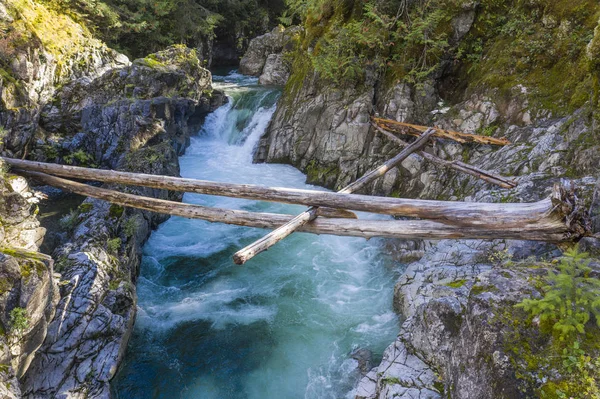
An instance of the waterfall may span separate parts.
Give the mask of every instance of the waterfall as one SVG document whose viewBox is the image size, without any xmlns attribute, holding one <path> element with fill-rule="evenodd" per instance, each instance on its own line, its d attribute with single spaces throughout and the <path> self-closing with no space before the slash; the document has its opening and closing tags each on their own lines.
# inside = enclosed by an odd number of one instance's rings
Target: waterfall
<svg viewBox="0 0 600 399">
<path fill-rule="evenodd" d="M 382 240 L 367 241 L 356 238 L 295 234 L 241 267 L 233 264 L 231 254 L 264 234 L 264 230 L 172 217 L 154 232 L 145 247 L 138 287 L 138 315 L 124 363 L 113 384 L 113 392 L 116 398 L 337 398 L 352 395 L 351 390 L 357 378 L 356 361 L 349 358 L 351 350 L 362 347 L 381 355 L 386 345 L 394 339 L 399 329 L 397 317 L 392 310 L 393 285 L 399 273 L 398 266 L 381 251 Z M 231 101 L 210 115 L 180 161 L 182 176 L 218 181 L 304 188 L 305 176 L 292 167 L 284 165 L 252 164 L 252 152 L 275 111 L 279 90 L 257 86 L 255 79 L 233 73 L 224 77 L 215 77 L 216 85 L 227 93 Z M 184 202 L 238 209 L 294 214 L 304 207 L 186 193 Z"/>
</svg>

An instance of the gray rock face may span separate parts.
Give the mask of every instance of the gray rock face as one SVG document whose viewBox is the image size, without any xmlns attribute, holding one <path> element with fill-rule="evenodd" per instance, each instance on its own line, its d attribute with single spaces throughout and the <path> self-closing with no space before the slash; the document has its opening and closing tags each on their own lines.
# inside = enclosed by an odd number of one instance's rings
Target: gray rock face
<svg viewBox="0 0 600 399">
<path fill-rule="evenodd" d="M 267 58 L 262 73 L 259 78 L 259 83 L 263 85 L 279 85 L 283 86 L 287 81 L 290 74 L 288 66 L 285 63 L 284 56 L 281 54 L 270 54 Z"/>
<path fill-rule="evenodd" d="M 255 162 L 288 162 L 306 173 L 308 182 L 338 189 L 400 152 L 400 148 L 378 133 L 370 126 L 370 114 L 375 113 L 385 118 L 477 134 L 508 138 L 513 144 L 504 147 L 464 146 L 453 142 L 437 140 L 429 151 L 443 159 L 458 160 L 513 178 L 520 184 L 512 190 L 500 189 L 472 177 L 430 164 L 417 155 L 410 156 L 402 164 L 365 190 L 369 193 L 413 198 L 495 202 L 533 202 L 548 196 L 554 184 L 565 178 L 573 179 L 592 214 L 597 232 L 598 226 L 600 144 L 584 109 L 563 118 L 552 117 L 542 111 L 533 114 L 524 98 L 527 88 L 516 85 L 509 100 L 498 98 L 496 92 L 478 93 L 452 105 L 444 104 L 436 90 L 440 82 L 431 81 L 418 88 L 406 83 L 392 84 L 369 82 L 359 88 L 336 88 L 311 73 L 292 71 L 293 79 L 289 80 L 272 121 L 255 154 Z M 406 317 L 397 340 L 386 350 L 382 363 L 363 378 L 355 391 L 356 398 L 525 398 L 533 391 L 515 378 L 515 360 L 503 345 L 508 331 L 498 320 L 498 315 L 513 311 L 513 306 L 528 295 L 538 295 L 530 281 L 538 277 L 535 269 L 524 268 L 504 270 L 489 258 L 492 253 L 508 254 L 514 259 L 544 256 L 549 259 L 561 255 L 557 248 L 534 243 L 465 241 L 424 242 L 412 241 L 390 245 L 400 262 L 420 260 L 409 265 L 396 287 L 395 308 Z M 456 42 L 468 31 L 473 20 L 473 2 L 459 19 L 452 22 Z M 593 252 L 598 246 L 598 240 L 588 239 L 581 244 Z M 532 329 L 521 332 L 525 337 L 534 333 Z"/>
<path fill-rule="evenodd" d="M 260 83 L 267 85 L 284 85 L 289 76 L 289 67 L 285 62 L 283 56 L 284 52 L 291 50 L 293 43 L 293 37 L 300 32 L 301 28 L 297 27 L 292 27 L 285 29 L 277 27 L 270 32 L 255 38 L 250 43 L 248 49 L 240 61 L 239 71 L 243 74 L 260 77 Z"/>
<path fill-rule="evenodd" d="M 517 311 L 514 306 L 524 298 L 539 295 L 538 289 L 534 287 L 536 279 L 547 272 L 542 268 L 500 266 L 497 258 L 500 253 L 517 260 L 525 256 L 538 256 L 551 257 L 557 255 L 554 246 L 511 241 L 486 242 L 477 240 L 469 241 L 444 240 L 430 249 L 420 261 L 410 265 L 396 286 L 395 303 L 407 318 L 403 324 L 398 339 L 386 351 L 383 362 L 360 382 L 356 391 L 357 398 L 392 398 L 391 392 L 401 392 L 412 389 L 416 396 L 405 397 L 458 398 L 526 398 L 531 392 L 515 376 L 514 356 L 507 345 L 511 325 L 502 318 L 507 314 L 512 315 Z M 406 368 L 407 358 L 419 366 Z M 522 330 L 521 335 L 534 335 L 536 331 Z M 394 364 L 390 365 L 390 357 L 400 359 Z M 538 340 L 538 345 L 542 347 L 550 343 Z M 513 316 L 526 318 L 525 314 Z"/>
<path fill-rule="evenodd" d="M 55 251 L 56 267 L 61 274 L 60 300 L 48 334 L 23 380 L 23 396 L 34 398 L 62 397 L 67 398 L 110 397 L 109 381 L 114 375 L 125 350 L 135 317 L 136 303 L 135 283 L 138 273 L 142 246 L 153 228 L 165 220 L 165 216 L 114 206 L 101 201 L 87 199 L 68 220 L 69 238 Z M 55 156 L 50 161 L 102 166 L 116 169 L 163 175 L 179 175 L 178 155 L 183 152 L 202 117 L 225 101 L 222 93 L 212 90 L 210 73 L 201 67 L 195 53 L 182 47 L 173 47 L 142 60 L 136 60 L 131 66 L 111 71 L 92 81 L 77 81 L 64 87 L 41 121 L 49 134 L 47 140 L 36 143 L 34 154 L 45 160 L 49 152 Z M 170 200 L 181 200 L 181 194 L 171 194 L 163 190 L 129 188 L 128 192 Z M 60 132 L 68 132 L 66 136 L 56 136 Z"/>
<path fill-rule="evenodd" d="M 46 336 L 48 325 L 52 319 L 58 299 L 58 288 L 53 275 L 53 263 L 39 257 L 38 248 L 45 231 L 31 212 L 32 204 L 40 201 L 29 189 L 24 178 L 5 175 L 0 171 L 0 325 L 2 329 L 0 336 L 0 363 L 4 366 L 0 372 L 0 396 L 8 398 L 20 398 L 21 394 L 18 379 L 28 370 L 31 361 Z M 5 166 L 0 162 L 0 170 Z"/>
<path fill-rule="evenodd" d="M 105 44 L 89 35 L 87 31 L 73 21 L 66 24 L 74 29 L 71 35 L 66 34 L 64 39 L 71 42 L 62 43 L 66 48 L 58 54 L 46 45 L 45 38 L 38 37 L 36 31 L 31 31 L 32 39 L 28 41 L 26 46 L 20 45 L 9 56 L 10 64 L 3 67 L 8 77 L 0 77 L 0 126 L 4 132 L 0 144 L 0 154 L 10 156 L 22 156 L 39 130 L 39 119 L 42 107 L 51 100 L 57 88 L 73 80 L 82 78 L 93 79 L 112 69 L 131 64 L 127 57 L 109 48 Z M 17 23 L 24 23 L 27 27 L 31 22 L 15 8 L 15 4 L 0 0 L 0 20 L 6 21 L 8 29 L 18 29 Z M 36 6 L 40 15 L 48 15 L 47 10 L 43 10 L 44 5 L 36 2 L 24 2 L 20 5 L 31 10 Z M 37 21 L 42 24 L 51 23 L 47 20 Z M 36 13 L 27 13 L 29 17 Z"/>
</svg>

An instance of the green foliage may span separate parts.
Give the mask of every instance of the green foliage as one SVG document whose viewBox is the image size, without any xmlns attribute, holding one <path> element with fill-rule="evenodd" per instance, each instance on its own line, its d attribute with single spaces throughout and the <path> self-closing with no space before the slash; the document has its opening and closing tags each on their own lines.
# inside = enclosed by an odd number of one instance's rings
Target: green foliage
<svg viewBox="0 0 600 399">
<path fill-rule="evenodd" d="M 410 3 L 403 0 L 338 0 L 331 2 L 319 0 L 289 0 L 288 11 L 283 21 L 288 23 L 291 15 L 304 20 L 306 31 L 303 48 L 308 51 L 314 68 L 323 77 L 338 85 L 361 82 L 369 72 L 375 76 L 386 73 L 394 79 L 420 84 L 439 68 L 440 62 L 450 48 L 449 39 L 452 32 L 451 21 L 460 11 L 466 0 L 437 0 Z"/>
<path fill-rule="evenodd" d="M 26 309 L 19 307 L 15 307 L 10 313 L 10 324 L 13 331 L 15 335 L 20 336 L 28 329 L 30 324 L 30 320 Z"/>
<path fill-rule="evenodd" d="M 295 21 L 304 21 L 305 31 L 298 57 L 308 57 L 312 67 L 324 78 L 339 86 L 355 85 L 362 82 L 368 77 L 383 77 L 386 83 L 407 82 L 419 86 L 443 72 L 452 85 L 456 83 L 459 87 L 448 90 L 466 90 L 467 94 L 495 88 L 500 101 L 509 101 L 515 97 L 514 88 L 521 84 L 529 90 L 524 95 L 528 100 L 533 116 L 536 110 L 549 110 L 558 115 L 579 108 L 591 98 L 597 103 L 600 37 L 598 22 L 600 7 L 595 0 L 484 1 L 473 8 L 471 0 L 453 0 L 406 1 L 401 0 L 287 0 L 288 9 L 281 21 L 285 24 Z M 460 25 L 470 29 L 459 36 L 455 28 Z M 474 22 L 470 25 L 468 12 L 474 12 Z M 491 129 L 482 133 L 491 134 Z"/>
<path fill-rule="evenodd" d="M 120 248 L 122 243 L 121 239 L 117 237 L 117 238 L 112 239 L 107 242 L 107 248 L 110 253 L 114 254 L 118 254 L 118 252 Z"/>
<path fill-rule="evenodd" d="M 8 135 L 8 132 L 4 127 L 0 126 L 0 147 L 4 144 L 3 142 L 4 138 Z"/>
<path fill-rule="evenodd" d="M 114 218 L 119 218 L 123 215 L 124 209 L 123 207 L 112 203 L 109 209 L 109 217 Z"/>
<path fill-rule="evenodd" d="M 232 38 L 252 37 L 264 32 L 272 23 L 283 9 L 283 0 L 44 0 L 45 4 L 51 8 L 65 14 L 82 23 L 112 46 L 134 57 L 141 57 L 176 43 L 185 44 L 191 47 L 197 47 L 214 39 L 217 32 Z"/>
<path fill-rule="evenodd" d="M 80 217 L 80 212 L 76 209 L 72 209 L 69 213 L 62 217 L 59 222 L 62 228 L 68 231 L 69 231 L 73 230 L 79 221 Z"/>
<path fill-rule="evenodd" d="M 77 164 L 77 165 L 95 167 L 94 161 L 94 157 L 83 150 L 80 149 L 64 157 L 65 162 L 70 165 Z"/>
<path fill-rule="evenodd" d="M 500 264 L 510 260 L 512 257 L 507 248 L 503 250 L 497 250 L 491 251 L 488 255 L 488 261 L 495 264 Z"/>
<path fill-rule="evenodd" d="M 594 317 L 600 327 L 600 280 L 589 275 L 592 270 L 589 266 L 588 253 L 581 253 L 576 249 L 571 249 L 565 253 L 558 266 L 559 273 L 550 272 L 548 279 L 550 283 L 543 287 L 544 297 L 540 299 L 526 299 L 516 307 L 523 308 L 534 316 L 539 316 L 542 323 L 547 323 L 561 341 L 571 341 L 579 334 L 583 334 L 587 323 Z"/>
<path fill-rule="evenodd" d="M 600 10 L 595 0 L 544 0 L 529 2 L 515 1 L 483 1 L 472 29 L 462 42 L 454 62 L 465 64 L 472 91 L 484 87 L 500 88 L 500 93 L 507 97 L 512 96 L 511 90 L 519 84 L 529 88 L 530 108 L 543 109 L 564 113 L 580 107 L 590 98 L 592 84 L 585 50 L 593 36 Z"/>
<path fill-rule="evenodd" d="M 83 202 L 78 208 L 78 209 L 80 212 L 81 213 L 86 213 L 90 212 L 93 208 L 93 204 L 88 202 Z"/>
<path fill-rule="evenodd" d="M 578 340 L 573 345 L 563 350 L 561 358 L 564 372 L 564 378 L 558 382 L 551 382 L 542 387 L 541 392 L 542 398 L 554 398 L 567 399 L 571 398 L 594 399 L 600 397 L 600 358 L 590 356 L 585 350 L 581 349 Z"/>
<path fill-rule="evenodd" d="M 285 0 L 285 9 L 282 15 L 278 19 L 280 23 L 286 26 L 302 23 L 305 19 L 307 14 L 308 6 L 308 2 L 305 0 Z"/>
<path fill-rule="evenodd" d="M 126 237 L 128 238 L 132 237 L 135 233 L 137 229 L 137 219 L 134 215 L 126 220 L 125 221 L 122 226 L 124 232 Z"/>
</svg>

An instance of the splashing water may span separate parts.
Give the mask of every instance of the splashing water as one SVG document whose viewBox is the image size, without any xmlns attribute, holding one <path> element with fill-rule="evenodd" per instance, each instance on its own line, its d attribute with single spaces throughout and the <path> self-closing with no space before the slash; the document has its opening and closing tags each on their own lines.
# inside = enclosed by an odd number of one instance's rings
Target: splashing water
<svg viewBox="0 0 600 399">
<path fill-rule="evenodd" d="M 397 274 L 396 265 L 381 252 L 381 241 L 296 233 L 241 267 L 233 264 L 230 257 L 235 251 L 264 235 L 265 230 L 240 227 L 172 217 L 154 232 L 145 247 L 138 287 L 138 315 L 123 365 L 112 386 L 115 398 L 261 398 L 331 398 L 350 397 L 358 376 L 349 353 L 358 347 L 367 348 L 379 354 L 394 339 L 398 329 L 398 320 L 392 309 L 392 290 Z M 318 189 L 304 184 L 305 176 L 290 166 L 251 163 L 253 150 L 275 111 L 279 90 L 256 86 L 256 79 L 233 73 L 225 77 L 215 77 L 215 86 L 226 91 L 231 101 L 207 117 L 204 127 L 180 160 L 182 176 L 217 181 Z M 295 214 L 303 211 L 304 207 L 201 195 L 185 194 L 184 202 L 227 208 Z"/>
</svg>

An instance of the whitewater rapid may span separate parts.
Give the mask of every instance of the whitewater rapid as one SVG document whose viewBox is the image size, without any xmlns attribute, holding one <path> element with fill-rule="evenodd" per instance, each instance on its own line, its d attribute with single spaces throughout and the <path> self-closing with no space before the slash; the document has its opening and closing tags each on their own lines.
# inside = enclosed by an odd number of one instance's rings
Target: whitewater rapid
<svg viewBox="0 0 600 399">
<path fill-rule="evenodd" d="M 367 348 L 379 356 L 387 344 L 393 341 L 399 329 L 398 320 L 392 309 L 393 284 L 402 268 L 382 252 L 382 241 L 296 233 L 242 267 L 233 264 L 231 254 L 265 234 L 263 230 L 172 217 L 153 233 L 145 247 L 138 287 L 138 314 L 124 362 L 113 384 L 113 392 L 116 398 L 287 398 L 329 398 L 352 397 L 352 388 L 357 379 L 356 362 L 348 356 L 353 349 Z M 305 175 L 290 166 L 252 163 L 252 153 L 275 111 L 279 89 L 256 86 L 256 79 L 232 73 L 224 77 L 215 77 L 215 87 L 226 91 L 230 101 L 207 117 L 204 126 L 180 160 L 182 176 L 217 181 L 319 189 L 305 184 Z M 193 194 L 185 194 L 184 202 L 218 207 L 280 213 L 299 213 L 303 207 Z"/>
</svg>

